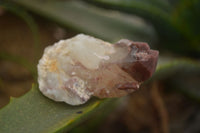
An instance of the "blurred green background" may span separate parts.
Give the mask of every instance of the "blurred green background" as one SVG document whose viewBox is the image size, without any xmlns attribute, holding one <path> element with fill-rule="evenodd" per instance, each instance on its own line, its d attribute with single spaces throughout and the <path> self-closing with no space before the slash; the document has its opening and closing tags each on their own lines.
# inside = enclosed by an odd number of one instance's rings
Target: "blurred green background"
<svg viewBox="0 0 200 133">
<path fill-rule="evenodd" d="M 67 126 L 63 129 L 59 126 L 55 128 L 57 132 L 78 132 L 131 133 L 200 133 L 200 127 L 200 48 L 200 0 L 1 0 L 0 3 L 0 109 L 0 123 L 9 122 L 1 116 L 1 111 L 12 109 L 13 104 L 8 105 L 11 97 L 17 97 L 27 99 L 20 97 L 29 91 L 33 83 L 37 84 L 37 73 L 36 66 L 42 54 L 45 47 L 61 39 L 69 38 L 79 33 L 84 33 L 114 43 L 122 38 L 126 38 L 135 41 L 147 42 L 152 48 L 159 50 L 160 54 L 157 70 L 151 79 L 144 83 L 140 90 L 126 97 L 119 99 L 114 99 L 103 107 L 91 113 L 90 118 L 87 114 L 83 120 L 73 120 L 79 122 L 71 127 Z M 15 128 L 8 126 L 5 128 L 0 127 L 0 131 L 12 131 L 8 129 Z M 35 123 L 38 133 L 42 131 L 40 126 Z M 41 118 L 46 123 L 47 128 L 52 126 L 48 122 Z M 18 117 L 8 118 L 14 121 Z M 90 104 L 85 106 L 93 110 L 94 107 L 90 108 Z M 55 121 L 54 126 L 62 121 Z M 24 108 L 29 108 L 23 102 Z M 75 110 L 71 106 L 69 110 Z M 46 132 L 54 132 L 52 129 Z M 25 116 L 32 114 L 28 112 Z M 33 106 L 38 105 L 33 102 Z M 3 117 L 7 113 L 2 113 Z M 96 104 L 99 101 L 94 100 Z M 114 105 L 112 101 L 116 101 Z M 81 114 L 80 110 L 77 114 Z M 32 131 L 36 130 L 33 127 Z"/>
</svg>

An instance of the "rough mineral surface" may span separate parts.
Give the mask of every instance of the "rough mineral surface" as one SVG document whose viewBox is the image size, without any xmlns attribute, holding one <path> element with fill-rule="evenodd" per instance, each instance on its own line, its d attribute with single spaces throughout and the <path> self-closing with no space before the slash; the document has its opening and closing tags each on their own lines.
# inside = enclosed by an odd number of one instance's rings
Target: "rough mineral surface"
<svg viewBox="0 0 200 133">
<path fill-rule="evenodd" d="M 44 52 L 43 56 L 40 60 L 38 66 L 38 76 L 39 88 L 42 93 L 46 96 L 56 101 L 63 101 L 69 104 L 73 105 L 77 105 L 85 103 L 92 96 L 96 96 L 100 98 L 117 97 L 124 96 L 138 89 L 141 83 L 151 77 L 156 67 L 158 56 L 158 51 L 150 50 L 148 44 L 144 43 L 134 42 L 129 40 L 123 39 L 115 44 L 111 44 L 87 35 L 80 34 L 70 39 L 62 40 L 52 46 L 47 47 Z"/>
</svg>

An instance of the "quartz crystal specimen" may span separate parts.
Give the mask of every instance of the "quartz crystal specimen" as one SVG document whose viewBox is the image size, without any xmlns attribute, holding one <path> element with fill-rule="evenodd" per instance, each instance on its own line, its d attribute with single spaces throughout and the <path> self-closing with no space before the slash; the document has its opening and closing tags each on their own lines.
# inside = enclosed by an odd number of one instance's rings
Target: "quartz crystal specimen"
<svg viewBox="0 0 200 133">
<path fill-rule="evenodd" d="M 124 96 L 138 89 L 141 83 L 151 77 L 155 70 L 157 63 L 158 55 L 158 51 L 152 50 L 151 51 L 147 43 L 135 42 L 125 39 L 121 40 L 115 44 L 112 44 L 90 36 L 82 34 L 81 34 L 69 39 L 60 41 L 51 46 L 47 47 L 44 52 L 43 56 L 40 60 L 38 66 L 38 76 L 39 88 L 42 93 L 46 96 L 56 101 L 63 101 L 69 104 L 74 105 L 79 105 L 84 103 L 89 100 L 91 96 L 95 96 L 100 98 L 119 97 Z"/>
</svg>

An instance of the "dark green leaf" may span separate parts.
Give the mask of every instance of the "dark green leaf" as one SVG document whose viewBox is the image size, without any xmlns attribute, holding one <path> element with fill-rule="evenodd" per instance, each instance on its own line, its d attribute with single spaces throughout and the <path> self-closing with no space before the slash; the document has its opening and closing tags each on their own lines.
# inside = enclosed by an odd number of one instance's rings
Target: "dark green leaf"
<svg viewBox="0 0 200 133">
<path fill-rule="evenodd" d="M 200 3 L 199 0 L 190 0 L 192 1 L 185 0 L 181 0 L 176 2 L 176 6 L 172 7 L 166 1 L 158 0 L 121 0 L 86 0 L 93 4 L 106 8 L 113 9 L 139 16 L 143 18 L 149 22 L 153 25 L 159 37 L 159 48 L 169 49 L 169 50 L 177 53 L 186 54 L 190 56 L 199 57 L 200 47 L 199 42 L 200 44 L 200 35 L 198 25 L 200 21 L 199 12 Z"/>
<path fill-rule="evenodd" d="M 200 63 L 197 61 L 189 59 L 179 59 L 161 58 L 161 59 L 158 66 L 156 71 L 153 76 L 148 82 L 152 82 L 156 80 L 162 81 L 164 86 L 167 90 L 170 90 L 175 91 L 182 94 L 191 99 L 197 102 L 200 102 L 200 95 L 199 91 L 200 87 L 199 88 L 200 72 Z"/>
<path fill-rule="evenodd" d="M 50 0 L 46 1 L 34 0 L 35 1 L 29 0 L 12 0 L 22 6 L 38 14 L 48 18 L 68 28 L 71 28 L 83 33 L 90 34 L 102 39 L 110 41 L 115 41 L 124 38 L 140 41 L 146 41 L 151 42 L 155 40 L 155 36 L 154 31 L 151 26 L 145 24 L 143 20 L 136 17 L 132 18 L 132 17 L 115 12 L 106 11 L 95 7 L 86 3 L 79 1 L 56 1 Z"/>
<path fill-rule="evenodd" d="M 159 79 L 159 80 L 168 78 L 168 77 L 172 76 L 177 73 L 179 72 L 184 73 L 191 73 L 195 71 L 195 72 L 199 72 L 200 74 L 200 63 L 197 61 L 189 59 L 181 59 L 165 58 L 161 57 L 158 63 L 158 66 L 156 71 L 151 79 L 152 80 Z"/>
</svg>

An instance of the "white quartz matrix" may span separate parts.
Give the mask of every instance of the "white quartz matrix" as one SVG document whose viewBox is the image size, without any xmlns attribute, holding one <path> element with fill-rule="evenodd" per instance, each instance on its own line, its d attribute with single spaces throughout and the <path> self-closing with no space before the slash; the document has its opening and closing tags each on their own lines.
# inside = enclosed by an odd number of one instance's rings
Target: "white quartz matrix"
<svg viewBox="0 0 200 133">
<path fill-rule="evenodd" d="M 92 95 L 100 98 L 115 97 L 123 96 L 131 92 L 133 92 L 135 88 L 139 88 L 139 83 L 134 79 L 128 73 L 121 69 L 120 63 L 127 57 L 130 50 L 127 47 L 115 46 L 109 43 L 84 34 L 79 34 L 72 38 L 66 40 L 62 40 L 58 42 L 51 46 L 45 47 L 44 53 L 38 64 L 38 76 L 39 88 L 42 93 L 46 96 L 56 101 L 63 101 L 69 104 L 73 105 L 77 105 L 85 103 Z M 132 86 L 134 89 L 128 88 L 126 88 Z M 128 60 L 133 62 L 135 60 Z"/>
</svg>

